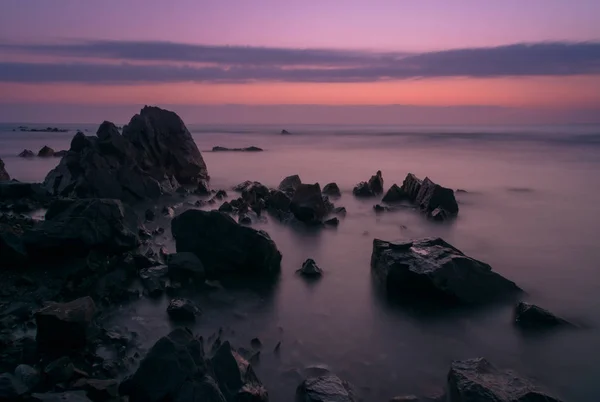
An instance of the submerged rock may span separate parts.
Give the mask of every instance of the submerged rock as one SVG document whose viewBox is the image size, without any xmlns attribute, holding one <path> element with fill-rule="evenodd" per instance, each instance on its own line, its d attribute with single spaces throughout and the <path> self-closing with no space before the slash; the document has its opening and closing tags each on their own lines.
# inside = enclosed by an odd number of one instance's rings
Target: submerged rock
<svg viewBox="0 0 600 402">
<path fill-rule="evenodd" d="M 129 202 L 155 198 L 164 193 L 172 193 L 180 184 L 195 184 L 208 178 L 205 164 L 197 147 L 185 125 L 175 113 L 155 107 L 144 107 L 139 114 L 134 116 L 128 125 L 124 127 L 122 136 L 114 123 L 105 122 L 100 126 L 95 137 L 87 136 L 80 132 L 73 138 L 69 151 L 61 160 L 58 166 L 49 173 L 44 181 L 44 187 L 54 195 L 80 198 L 89 197 L 118 199 Z"/>
<path fill-rule="evenodd" d="M 300 175 L 294 175 L 286 177 L 282 180 L 278 187 L 279 190 L 284 192 L 288 194 L 293 194 L 298 186 L 302 184 L 302 182 L 299 176 Z"/>
<path fill-rule="evenodd" d="M 528 401 L 561 402 L 557 397 L 553 396 L 529 380 L 521 377 L 512 371 L 500 371 L 484 358 L 477 358 L 453 362 L 447 377 L 447 402 L 468 402 L 483 401 L 506 402 L 524 402 Z"/>
<path fill-rule="evenodd" d="M 311 277 L 317 277 L 322 275 L 323 274 L 323 270 L 319 267 L 313 259 L 308 259 L 302 264 L 302 268 L 298 269 L 296 272 L 304 276 Z"/>
<path fill-rule="evenodd" d="M 0 181 L 10 181 L 10 177 L 5 168 L 5 165 L 1 158 L 0 161 Z"/>
<path fill-rule="evenodd" d="M 408 194 L 398 186 L 395 184 L 393 184 L 383 197 L 382 202 L 387 203 L 395 203 L 403 201 L 408 200 L 409 198 Z"/>
<path fill-rule="evenodd" d="M 40 350 L 48 350 L 54 352 L 66 350 L 82 348 L 86 345 L 88 338 L 88 331 L 96 310 L 93 300 L 89 297 L 85 297 L 66 303 L 51 303 L 47 306 L 39 311 L 35 314 L 37 329 L 36 341 Z"/>
<path fill-rule="evenodd" d="M 433 300 L 438 299 L 466 303 L 483 303 L 509 297 L 520 290 L 515 283 L 494 272 L 488 264 L 469 257 L 440 238 L 425 238 L 406 242 L 395 243 L 374 239 L 371 265 L 374 275 L 391 296 L 404 297 L 411 296 Z"/>
<path fill-rule="evenodd" d="M 337 184 L 335 183 L 327 183 L 323 188 L 322 192 L 326 195 L 334 197 L 338 197 L 341 196 L 341 192 Z"/>
<path fill-rule="evenodd" d="M 300 402 L 358 402 L 351 387 L 347 382 L 343 381 L 338 377 L 334 375 L 326 375 L 318 377 L 312 377 L 305 380 L 298 386 L 296 393 L 296 400 Z"/>
<path fill-rule="evenodd" d="M 290 210 L 299 221 L 311 224 L 320 223 L 324 217 L 328 214 L 329 210 L 321 193 L 321 189 L 319 183 L 313 184 L 300 184 L 296 189 L 290 205 Z"/>
<path fill-rule="evenodd" d="M 53 149 L 47 146 L 43 146 L 45 147 L 41 148 L 37 155 L 39 157 L 53 157 L 55 153 Z"/>
<path fill-rule="evenodd" d="M 196 316 L 200 315 L 201 311 L 193 302 L 188 299 L 177 298 L 171 300 L 167 308 L 167 312 L 171 319 L 175 321 L 195 321 Z"/>
<path fill-rule="evenodd" d="M 33 151 L 26 149 L 25 149 L 20 153 L 18 155 L 19 157 L 30 158 L 34 157 L 35 155 Z"/>
<path fill-rule="evenodd" d="M 575 325 L 555 315 L 549 311 L 538 306 L 524 302 L 520 302 L 515 306 L 514 319 L 516 324 L 524 328 L 533 329 L 547 329 L 561 326 L 572 327 Z"/>
<path fill-rule="evenodd" d="M 282 131 L 281 129 L 281 134 L 283 135 L 287 135 L 291 134 L 290 132 L 284 129 Z"/>
<path fill-rule="evenodd" d="M 176 242 L 177 252 L 193 252 L 202 262 L 209 276 L 216 277 L 228 274 L 247 274 L 251 275 L 262 274 L 272 275 L 278 273 L 280 269 L 281 255 L 275 244 L 266 232 L 256 230 L 246 226 L 239 225 L 228 215 L 215 211 L 188 210 L 173 219 L 171 223 L 171 229 Z"/>
<path fill-rule="evenodd" d="M 337 217 L 334 217 L 329 219 L 325 221 L 324 220 L 324 224 L 330 226 L 338 226 L 340 221 L 339 220 Z"/>
</svg>

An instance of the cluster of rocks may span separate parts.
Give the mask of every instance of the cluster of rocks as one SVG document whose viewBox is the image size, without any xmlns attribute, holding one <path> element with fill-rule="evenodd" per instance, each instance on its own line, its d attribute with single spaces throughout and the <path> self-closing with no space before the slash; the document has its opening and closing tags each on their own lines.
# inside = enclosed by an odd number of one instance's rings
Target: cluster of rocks
<svg viewBox="0 0 600 402">
<path fill-rule="evenodd" d="M 67 129 L 63 129 L 55 127 L 48 127 L 39 129 L 35 128 L 30 128 L 26 126 L 18 126 L 18 131 L 23 132 L 66 132 L 70 131 Z M 13 131 L 16 131 L 16 130 L 13 129 Z"/>
<path fill-rule="evenodd" d="M 55 151 L 51 148 L 47 146 L 43 146 L 37 154 L 38 157 L 62 157 L 67 154 L 67 150 Z M 17 156 L 25 158 L 32 158 L 36 156 L 34 152 L 28 149 L 25 149 Z"/>
<path fill-rule="evenodd" d="M 259 152 L 263 151 L 263 149 L 255 146 L 253 146 L 242 148 L 229 148 L 220 146 L 216 146 L 212 148 L 213 153 L 214 152 Z"/>
</svg>

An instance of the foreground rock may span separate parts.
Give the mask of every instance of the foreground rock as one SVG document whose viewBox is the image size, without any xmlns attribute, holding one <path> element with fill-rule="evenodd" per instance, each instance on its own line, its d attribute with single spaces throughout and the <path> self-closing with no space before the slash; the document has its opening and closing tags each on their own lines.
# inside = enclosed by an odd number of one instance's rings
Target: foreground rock
<svg viewBox="0 0 600 402">
<path fill-rule="evenodd" d="M 177 252 L 193 252 L 200 260 L 204 266 L 209 277 L 217 277 L 229 274 L 241 274 L 254 275 L 261 274 L 272 275 L 278 273 L 280 269 L 281 255 L 275 244 L 266 232 L 257 230 L 238 224 L 229 215 L 216 211 L 188 210 L 174 218 L 171 223 L 171 230 L 176 242 Z"/>
<path fill-rule="evenodd" d="M 44 187 L 54 195 L 79 198 L 116 198 L 130 203 L 150 198 L 155 198 L 165 193 L 172 193 L 178 188 L 178 184 L 190 185 L 208 179 L 206 167 L 201 155 L 189 132 L 180 118 L 175 113 L 155 107 L 144 107 L 139 114 L 134 116 L 128 125 L 124 127 L 122 136 L 114 123 L 105 122 L 99 127 L 96 137 L 87 136 L 80 132 L 73 138 L 69 151 L 56 168 L 49 173 L 44 181 Z"/>
<path fill-rule="evenodd" d="M 41 148 L 37 155 L 39 157 L 53 157 L 55 153 L 55 151 L 51 148 L 47 146 L 45 146 Z"/>
<path fill-rule="evenodd" d="M 529 329 L 548 329 L 562 326 L 567 327 L 573 327 L 574 325 L 567 321 L 555 315 L 549 311 L 533 304 L 523 302 L 519 302 L 515 308 L 514 317 L 515 323 L 521 327 Z"/>
<path fill-rule="evenodd" d="M 299 175 L 294 175 L 286 177 L 282 180 L 278 187 L 279 190 L 291 195 L 292 194 L 296 191 L 297 187 L 301 185 L 302 183 L 300 178 Z"/>
<path fill-rule="evenodd" d="M 358 400 L 354 394 L 349 384 L 334 375 L 326 375 L 324 376 L 308 378 L 299 385 L 296 392 L 296 398 L 297 402 L 357 402 Z"/>
<path fill-rule="evenodd" d="M 452 189 L 443 187 L 433 182 L 427 177 L 422 181 L 413 174 L 409 173 L 404 181 L 401 189 L 408 197 L 419 209 L 435 219 L 441 220 L 458 215 L 459 209 Z"/>
<path fill-rule="evenodd" d="M 46 350 L 54 352 L 65 351 L 81 348 L 85 346 L 88 340 L 88 331 L 96 310 L 93 300 L 89 296 L 66 303 L 51 303 L 46 307 L 42 309 L 35 314 L 37 329 L 36 341 L 40 350 Z"/>
<path fill-rule="evenodd" d="M 216 146 L 212 148 L 213 153 L 214 152 L 259 152 L 263 151 L 263 149 L 258 147 L 252 146 L 244 148 L 228 148 L 220 146 Z"/>
<path fill-rule="evenodd" d="M 561 400 L 542 389 L 527 379 L 519 376 L 515 372 L 499 370 L 484 358 L 477 358 L 453 362 L 447 377 L 447 402 L 471 402 L 480 401 L 509 402 L 537 402 L 560 402 Z"/>
<path fill-rule="evenodd" d="M 381 171 L 377 171 L 375 175 L 370 178 L 368 182 L 362 182 L 356 185 L 353 190 L 353 194 L 358 197 L 372 197 L 383 193 L 383 187 L 384 183 Z"/>
<path fill-rule="evenodd" d="M 319 277 L 323 274 L 323 270 L 319 267 L 313 259 L 308 259 L 302 264 L 302 268 L 298 269 L 296 272 L 301 275 L 307 277 Z"/>
<path fill-rule="evenodd" d="M 302 184 L 298 185 L 290 204 L 290 210 L 299 221 L 311 224 L 320 223 L 322 220 L 330 211 L 321 193 L 321 189 L 319 183 L 313 184 Z"/>
<path fill-rule="evenodd" d="M 371 260 L 372 272 L 390 296 L 423 298 L 428 300 L 440 300 L 478 304 L 506 298 L 520 291 L 515 283 L 494 272 L 488 264 L 469 257 L 440 238 L 425 238 L 406 242 L 395 243 L 374 239 Z"/>
<path fill-rule="evenodd" d="M 30 255 L 35 258 L 52 257 L 64 257 L 85 254 L 91 250 L 98 250 L 109 253 L 118 253 L 136 248 L 140 242 L 138 234 L 140 226 L 136 213 L 129 207 L 117 200 L 101 199 L 88 199 L 74 200 L 67 199 L 54 201 L 46 213 L 45 220 L 39 225 L 25 232 L 23 238 L 24 245 Z"/>
<path fill-rule="evenodd" d="M 10 179 L 10 177 L 5 168 L 5 165 L 1 158 L 0 160 L 0 181 L 9 181 Z"/>
</svg>

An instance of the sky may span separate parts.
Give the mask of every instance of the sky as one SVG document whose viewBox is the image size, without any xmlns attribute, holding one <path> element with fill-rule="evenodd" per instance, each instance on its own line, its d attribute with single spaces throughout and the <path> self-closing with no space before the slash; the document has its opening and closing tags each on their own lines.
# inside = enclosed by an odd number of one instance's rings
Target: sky
<svg viewBox="0 0 600 402">
<path fill-rule="evenodd" d="M 1 0 L 0 27 L 0 121 L 31 122 L 88 122 L 107 119 L 126 121 L 141 105 L 152 104 L 179 110 L 187 123 L 211 123 L 288 123 L 417 124 L 513 124 L 600 123 L 600 0 L 508 0 L 491 2 L 476 0 L 315 0 L 194 0 L 163 1 L 153 0 L 114 0 L 92 1 L 70 0 Z"/>
</svg>

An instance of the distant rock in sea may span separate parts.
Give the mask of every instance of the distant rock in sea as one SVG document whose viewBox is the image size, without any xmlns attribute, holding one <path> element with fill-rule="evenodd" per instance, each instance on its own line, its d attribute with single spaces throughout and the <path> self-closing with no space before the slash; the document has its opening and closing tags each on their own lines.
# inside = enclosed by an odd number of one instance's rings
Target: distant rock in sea
<svg viewBox="0 0 600 402">
<path fill-rule="evenodd" d="M 70 130 L 66 129 L 62 129 L 55 127 L 48 127 L 39 129 L 35 128 L 31 128 L 24 126 L 20 126 L 19 125 L 18 130 L 22 132 L 67 132 Z"/>
<path fill-rule="evenodd" d="M 244 148 L 228 148 L 220 146 L 216 146 L 212 148 L 213 153 L 214 152 L 259 152 L 263 151 L 263 149 L 255 146 L 252 146 Z"/>
<path fill-rule="evenodd" d="M 41 148 L 37 155 L 39 157 L 50 157 L 54 156 L 55 153 L 53 149 L 45 145 L 43 148 Z"/>
<path fill-rule="evenodd" d="M 17 156 L 21 157 L 26 158 L 34 157 L 35 155 L 32 150 L 25 149 Z"/>
<path fill-rule="evenodd" d="M 423 180 L 418 179 L 414 174 L 409 173 L 406 177 L 401 188 L 404 194 L 406 194 L 409 200 L 415 204 L 421 211 L 425 213 L 431 218 L 435 220 L 445 220 L 449 218 L 454 217 L 459 213 L 459 207 L 452 189 L 440 186 L 427 177 Z"/>
<path fill-rule="evenodd" d="M 281 131 L 282 136 L 283 135 L 287 135 L 291 134 L 290 132 L 284 129 Z"/>
</svg>

